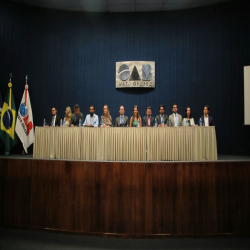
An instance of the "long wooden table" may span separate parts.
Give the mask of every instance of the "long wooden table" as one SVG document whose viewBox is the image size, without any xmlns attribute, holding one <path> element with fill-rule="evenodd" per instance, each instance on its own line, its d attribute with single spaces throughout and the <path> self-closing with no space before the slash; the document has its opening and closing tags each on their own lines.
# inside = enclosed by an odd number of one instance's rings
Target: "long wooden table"
<svg viewBox="0 0 250 250">
<path fill-rule="evenodd" d="M 63 127 L 35 127 L 35 140 L 34 144 L 33 157 L 37 159 L 57 159 L 80 160 L 111 161 L 189 161 L 212 160 L 217 160 L 217 145 L 215 127 L 168 127 L 160 128 L 150 127 L 132 128 L 128 127 L 124 128 L 99 128 L 75 127 L 71 128 Z"/>
</svg>

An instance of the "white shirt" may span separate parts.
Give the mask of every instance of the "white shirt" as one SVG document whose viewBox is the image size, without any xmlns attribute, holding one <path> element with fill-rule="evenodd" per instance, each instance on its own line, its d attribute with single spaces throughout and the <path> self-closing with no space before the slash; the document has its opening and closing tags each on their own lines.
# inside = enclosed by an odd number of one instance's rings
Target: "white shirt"
<svg viewBox="0 0 250 250">
<path fill-rule="evenodd" d="M 178 116 L 176 115 L 179 113 L 174 114 L 176 113 L 173 113 L 174 117 L 174 126 L 178 126 Z M 176 119 L 177 119 L 177 125 L 176 123 Z M 176 118 L 176 117 L 177 117 L 177 118 Z"/>
<path fill-rule="evenodd" d="M 51 126 L 55 126 L 56 116 L 55 114 L 54 116 L 52 116 Z M 54 120 L 53 121 L 53 119 L 54 119 Z"/>
<path fill-rule="evenodd" d="M 194 119 L 192 118 L 190 118 L 190 126 L 194 126 L 195 124 Z M 186 126 L 186 121 L 188 121 L 188 119 L 187 118 L 183 118 L 183 126 Z M 189 125 L 189 124 L 188 123 L 188 125 Z"/>
<path fill-rule="evenodd" d="M 99 121 L 98 115 L 94 114 L 93 113 L 93 117 L 90 116 L 90 114 L 88 114 L 85 119 L 83 126 L 89 125 L 93 125 L 94 127 L 98 127 Z"/>
<path fill-rule="evenodd" d="M 204 124 L 205 126 L 209 126 L 209 124 L 208 115 L 206 118 L 204 115 Z"/>
</svg>

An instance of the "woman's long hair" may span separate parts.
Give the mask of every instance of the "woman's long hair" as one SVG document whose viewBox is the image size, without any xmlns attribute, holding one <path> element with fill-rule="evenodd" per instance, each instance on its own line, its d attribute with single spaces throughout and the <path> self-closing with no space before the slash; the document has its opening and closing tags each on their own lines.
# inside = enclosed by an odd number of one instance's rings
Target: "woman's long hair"
<svg viewBox="0 0 250 250">
<path fill-rule="evenodd" d="M 70 121 L 72 114 L 72 112 L 70 107 L 68 107 L 70 106 L 66 107 L 66 111 L 68 111 L 68 115 L 65 114 L 65 120 L 69 119 Z"/>
<path fill-rule="evenodd" d="M 190 120 L 192 117 L 191 108 L 189 107 L 187 107 L 186 110 L 185 114 L 185 118 L 188 118 L 187 115 L 187 109 L 189 108 L 190 110 L 190 117 L 189 115 Z"/>
<path fill-rule="evenodd" d="M 134 121 L 134 110 L 136 107 L 138 112 L 137 115 L 137 119 L 138 121 L 140 117 L 139 110 L 139 109 L 137 105 L 134 105 L 133 109 L 132 122 Z"/>
<path fill-rule="evenodd" d="M 105 105 L 104 104 L 103 111 L 103 115 L 105 118 L 104 111 L 104 107 L 106 106 L 107 108 L 107 117 L 110 121 L 111 119 L 111 117 L 108 105 Z"/>
</svg>

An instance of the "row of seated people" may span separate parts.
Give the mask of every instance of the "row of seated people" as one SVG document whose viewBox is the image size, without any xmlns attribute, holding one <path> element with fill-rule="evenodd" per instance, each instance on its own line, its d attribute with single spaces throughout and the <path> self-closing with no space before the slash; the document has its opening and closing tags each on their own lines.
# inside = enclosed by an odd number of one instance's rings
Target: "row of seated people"
<svg viewBox="0 0 250 250">
<path fill-rule="evenodd" d="M 125 116 L 125 109 L 123 105 L 119 109 L 120 116 L 117 117 L 115 121 L 115 127 L 129 127 L 156 126 L 160 127 L 167 126 L 194 126 L 195 124 L 194 118 L 192 116 L 190 107 L 186 108 L 185 116 L 182 120 L 182 116 L 178 112 L 178 106 L 175 102 L 172 107 L 173 114 L 169 115 L 169 116 L 165 114 L 165 109 L 164 105 L 159 105 L 159 114 L 155 118 L 152 116 L 152 112 L 151 107 L 147 107 L 146 116 L 142 118 L 139 113 L 139 109 L 136 104 L 133 108 L 133 114 L 129 120 L 127 116 Z M 98 115 L 95 114 L 95 109 L 94 105 L 90 105 L 90 112 L 84 120 L 84 114 L 80 112 L 80 108 L 77 103 L 74 107 L 74 113 L 72 114 L 70 106 L 65 109 L 65 116 L 63 120 L 57 115 L 57 110 L 55 106 L 52 107 L 52 116 L 49 122 L 48 126 L 60 126 L 62 121 L 64 126 L 69 127 L 80 126 L 78 125 L 89 127 L 112 127 L 113 125 L 112 118 L 110 114 L 108 105 L 104 105 L 103 110 L 103 114 L 100 119 L 100 122 Z M 214 126 L 213 118 L 209 114 L 209 106 L 205 105 L 203 111 L 204 115 L 200 117 L 199 121 L 200 125 L 207 126 Z"/>
</svg>

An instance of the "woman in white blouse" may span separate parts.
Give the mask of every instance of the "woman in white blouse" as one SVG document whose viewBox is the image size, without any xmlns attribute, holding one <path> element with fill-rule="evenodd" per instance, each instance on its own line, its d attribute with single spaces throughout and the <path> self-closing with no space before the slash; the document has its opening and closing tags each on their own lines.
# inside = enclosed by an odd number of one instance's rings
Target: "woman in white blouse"
<svg viewBox="0 0 250 250">
<path fill-rule="evenodd" d="M 193 117 L 192 119 L 191 109 L 192 108 L 188 107 L 186 109 L 185 115 L 183 119 L 183 126 L 194 126 L 195 124 Z"/>
</svg>

